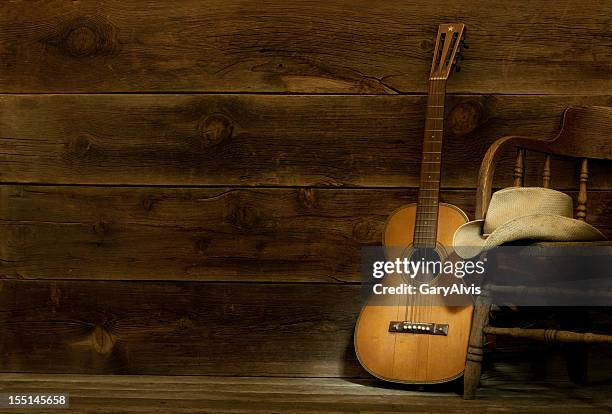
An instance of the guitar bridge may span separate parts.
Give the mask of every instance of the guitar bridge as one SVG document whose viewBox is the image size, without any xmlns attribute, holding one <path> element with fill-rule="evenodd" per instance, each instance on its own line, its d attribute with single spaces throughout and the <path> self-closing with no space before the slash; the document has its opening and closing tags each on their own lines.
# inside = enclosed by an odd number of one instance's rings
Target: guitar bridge
<svg viewBox="0 0 612 414">
<path fill-rule="evenodd" d="M 449 324 L 439 324 L 422 322 L 400 321 L 391 321 L 389 327 L 389 332 L 396 333 L 408 333 L 419 334 L 440 335 L 447 336 L 448 334 Z"/>
</svg>

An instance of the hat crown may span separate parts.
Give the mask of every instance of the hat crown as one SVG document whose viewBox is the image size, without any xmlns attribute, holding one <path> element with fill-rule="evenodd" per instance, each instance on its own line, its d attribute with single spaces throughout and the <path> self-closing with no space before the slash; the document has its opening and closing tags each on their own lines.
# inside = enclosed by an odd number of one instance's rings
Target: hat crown
<svg viewBox="0 0 612 414">
<path fill-rule="evenodd" d="M 569 218 L 573 218 L 573 203 L 571 197 L 562 192 L 546 188 L 534 187 L 511 187 L 497 191 L 493 194 L 486 214 L 483 229 L 483 234 L 490 234 L 497 228 L 508 221 L 519 217 L 537 214 L 556 215 Z"/>
</svg>

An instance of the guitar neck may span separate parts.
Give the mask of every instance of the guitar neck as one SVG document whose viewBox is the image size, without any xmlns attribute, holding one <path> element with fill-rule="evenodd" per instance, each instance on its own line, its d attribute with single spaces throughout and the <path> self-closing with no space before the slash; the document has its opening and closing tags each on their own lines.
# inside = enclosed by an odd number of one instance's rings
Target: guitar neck
<svg viewBox="0 0 612 414">
<path fill-rule="evenodd" d="M 430 79 L 429 86 L 421 166 L 421 171 L 414 240 L 414 245 L 418 247 L 436 247 L 438 212 L 441 171 L 441 159 L 443 135 L 444 108 L 446 84 L 446 79 Z"/>
</svg>

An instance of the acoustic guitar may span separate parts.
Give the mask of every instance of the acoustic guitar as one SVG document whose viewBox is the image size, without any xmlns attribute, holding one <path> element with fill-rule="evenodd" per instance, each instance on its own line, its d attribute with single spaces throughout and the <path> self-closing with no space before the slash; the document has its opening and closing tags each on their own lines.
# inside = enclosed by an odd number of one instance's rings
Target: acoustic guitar
<svg viewBox="0 0 612 414">
<path fill-rule="evenodd" d="M 412 295 L 393 295 L 385 304 L 370 298 L 362 310 L 356 325 L 354 340 L 356 353 L 362 366 L 373 375 L 381 379 L 395 382 L 425 384 L 445 382 L 460 377 L 465 366 L 472 312 L 471 302 L 463 306 L 448 306 L 442 296 L 416 294 Z M 466 214 L 456 206 L 439 202 L 445 93 L 447 79 L 456 68 L 456 63 L 463 41 L 465 26 L 459 23 L 439 25 L 430 75 L 421 166 L 420 185 L 417 203 L 401 207 L 390 216 L 384 228 L 383 243 L 388 260 L 403 257 L 416 261 L 424 258 L 443 261 L 452 254 L 450 247 L 455 230 L 468 220 Z M 434 275 L 428 280 L 420 281 L 431 286 L 448 283 L 448 277 Z M 399 285 L 405 276 L 387 275 L 382 282 L 387 285 Z"/>
</svg>

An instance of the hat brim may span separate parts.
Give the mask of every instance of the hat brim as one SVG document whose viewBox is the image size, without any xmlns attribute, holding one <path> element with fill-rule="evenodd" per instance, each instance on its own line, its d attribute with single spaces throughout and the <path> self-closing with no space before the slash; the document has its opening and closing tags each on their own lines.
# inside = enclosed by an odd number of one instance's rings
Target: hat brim
<svg viewBox="0 0 612 414">
<path fill-rule="evenodd" d="M 482 252 L 508 242 L 520 240 L 565 241 L 595 241 L 606 240 L 605 236 L 596 228 L 585 222 L 558 215 L 536 214 L 518 217 L 507 222 L 498 227 L 487 237 L 482 236 L 482 228 L 485 220 L 478 220 L 466 223 L 458 228 L 453 237 L 453 248 L 460 257 L 467 259 L 476 256 Z"/>
<path fill-rule="evenodd" d="M 484 219 L 469 222 L 462 225 L 455 231 L 453 238 L 453 249 L 459 256 L 465 259 L 477 256 L 483 249 L 486 242 L 487 238 L 482 235 L 482 231 L 484 224 Z"/>
</svg>

